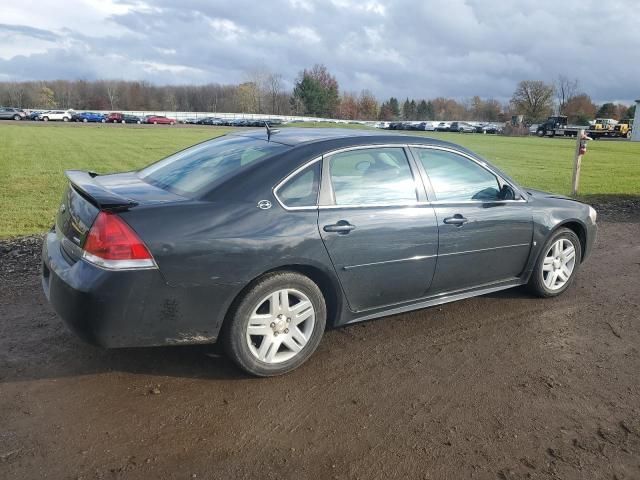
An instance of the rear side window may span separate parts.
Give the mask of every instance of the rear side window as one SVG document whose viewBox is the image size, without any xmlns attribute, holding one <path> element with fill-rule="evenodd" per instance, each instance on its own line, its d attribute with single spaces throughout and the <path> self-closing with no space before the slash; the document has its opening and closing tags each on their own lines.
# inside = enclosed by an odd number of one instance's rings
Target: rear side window
<svg viewBox="0 0 640 480">
<path fill-rule="evenodd" d="M 392 205 L 412 203 L 417 201 L 415 184 L 408 161 L 403 149 L 394 147 L 386 148 L 359 149 L 336 154 L 331 157 L 329 164 L 331 182 L 334 198 L 336 205 L 356 205 L 379 204 Z"/>
<path fill-rule="evenodd" d="M 317 162 L 295 175 L 277 190 L 277 195 L 281 202 L 287 207 L 295 207 L 316 206 L 318 197 L 320 178 L 321 166 L 320 162 Z"/>
<path fill-rule="evenodd" d="M 226 136 L 221 138 L 197 145 L 170 156 L 140 171 L 139 174 L 142 179 L 154 185 L 186 197 L 193 197 L 205 192 L 231 177 L 241 173 L 251 165 L 264 160 L 291 147 L 255 138 L 236 136 Z"/>
<path fill-rule="evenodd" d="M 468 201 L 472 200 L 483 201 L 493 201 L 499 199 L 500 193 L 500 186 L 496 176 L 481 166 L 465 157 L 455 153 L 441 150 L 420 148 L 416 150 L 418 157 L 426 172 L 438 201 Z"/>
</svg>

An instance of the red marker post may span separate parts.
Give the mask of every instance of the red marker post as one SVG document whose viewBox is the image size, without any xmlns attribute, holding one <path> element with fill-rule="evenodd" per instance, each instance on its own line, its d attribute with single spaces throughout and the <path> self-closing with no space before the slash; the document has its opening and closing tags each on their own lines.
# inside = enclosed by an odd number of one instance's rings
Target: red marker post
<svg viewBox="0 0 640 480">
<path fill-rule="evenodd" d="M 585 134 L 585 130 L 580 130 L 576 136 L 577 140 L 576 145 L 573 170 L 572 189 L 573 196 L 576 196 L 578 192 L 581 164 L 583 155 L 587 152 L 587 141 L 592 139 Z"/>
</svg>

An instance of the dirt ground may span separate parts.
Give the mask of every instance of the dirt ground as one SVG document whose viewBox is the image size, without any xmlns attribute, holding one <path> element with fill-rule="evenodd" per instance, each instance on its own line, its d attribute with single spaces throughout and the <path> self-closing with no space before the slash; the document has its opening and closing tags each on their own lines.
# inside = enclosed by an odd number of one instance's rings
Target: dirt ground
<svg viewBox="0 0 640 480">
<path fill-rule="evenodd" d="M 182 347 L 104 351 L 84 344 L 67 331 L 42 296 L 39 280 L 39 238 L 0 243 L 0 479 L 82 478 L 327 479 L 415 478 L 420 479 L 640 479 L 640 219 L 630 210 L 618 218 L 605 208 L 594 255 L 581 269 L 574 285 L 560 298 L 540 300 L 518 289 L 327 332 L 317 353 L 299 370 L 280 378 L 256 379 L 243 376 L 213 347 Z"/>
</svg>

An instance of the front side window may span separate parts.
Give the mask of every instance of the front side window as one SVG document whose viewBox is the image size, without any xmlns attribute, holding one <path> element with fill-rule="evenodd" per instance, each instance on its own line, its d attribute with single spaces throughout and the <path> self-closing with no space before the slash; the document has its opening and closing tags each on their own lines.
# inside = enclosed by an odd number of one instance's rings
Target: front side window
<svg viewBox="0 0 640 480">
<path fill-rule="evenodd" d="M 264 160 L 291 147 L 285 145 L 249 137 L 235 136 L 226 136 L 221 138 L 199 144 L 179 152 L 145 168 L 138 173 L 142 179 L 154 185 L 186 197 L 191 198 L 210 189 L 229 178 L 242 173 L 248 166 Z"/>
<path fill-rule="evenodd" d="M 382 148 L 359 149 L 335 154 L 329 158 L 329 170 L 335 205 L 400 204 L 413 203 L 417 201 L 415 184 L 407 158 L 403 149 L 395 147 L 380 147 Z"/>
<path fill-rule="evenodd" d="M 416 148 L 418 158 L 426 172 L 438 201 L 468 201 L 472 200 L 485 201 L 500 200 L 500 186 L 496 176 L 481 166 L 465 157 L 452 152 L 434 149 Z"/>
<path fill-rule="evenodd" d="M 319 190 L 321 166 L 320 162 L 316 162 L 295 175 L 277 190 L 277 196 L 284 205 L 288 207 L 297 207 L 316 206 Z"/>
</svg>

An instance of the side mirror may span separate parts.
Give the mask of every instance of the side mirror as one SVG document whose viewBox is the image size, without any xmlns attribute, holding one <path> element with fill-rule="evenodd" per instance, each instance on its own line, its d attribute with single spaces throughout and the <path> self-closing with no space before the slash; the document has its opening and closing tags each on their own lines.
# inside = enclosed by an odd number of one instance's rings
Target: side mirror
<svg viewBox="0 0 640 480">
<path fill-rule="evenodd" d="M 508 184 L 504 184 L 501 188 L 499 194 L 499 199 L 502 200 L 515 200 L 516 198 L 516 194 L 512 187 Z"/>
</svg>

